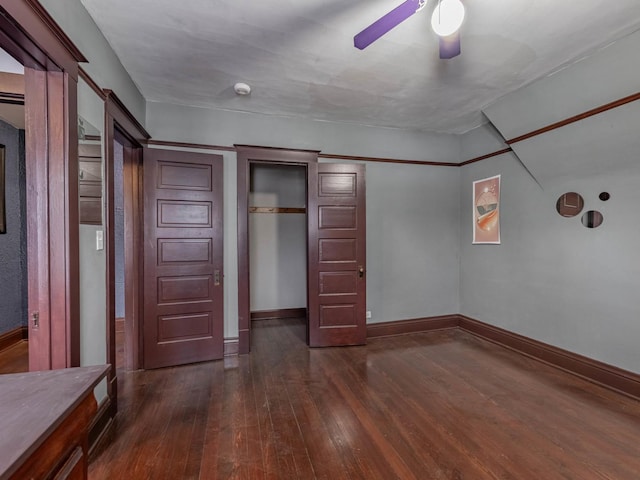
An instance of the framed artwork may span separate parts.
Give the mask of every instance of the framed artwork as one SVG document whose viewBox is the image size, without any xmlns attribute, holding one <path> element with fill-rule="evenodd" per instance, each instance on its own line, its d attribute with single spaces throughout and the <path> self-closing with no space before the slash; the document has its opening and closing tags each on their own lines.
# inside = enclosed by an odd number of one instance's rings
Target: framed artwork
<svg viewBox="0 0 640 480">
<path fill-rule="evenodd" d="M 500 183 L 501 177 L 499 175 L 473 182 L 473 244 L 500 244 Z"/>
<path fill-rule="evenodd" d="M 6 216 L 5 193 L 5 149 L 4 145 L 0 145 L 0 234 L 6 233 Z"/>
</svg>

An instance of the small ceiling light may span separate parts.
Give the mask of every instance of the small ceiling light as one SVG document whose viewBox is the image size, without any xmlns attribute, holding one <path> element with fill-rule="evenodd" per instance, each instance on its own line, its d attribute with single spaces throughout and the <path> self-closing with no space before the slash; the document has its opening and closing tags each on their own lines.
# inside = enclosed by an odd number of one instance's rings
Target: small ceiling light
<svg viewBox="0 0 640 480">
<path fill-rule="evenodd" d="M 248 84 L 240 82 L 234 85 L 234 90 L 236 94 L 244 96 L 249 95 L 251 91 L 251 87 Z"/>
<path fill-rule="evenodd" d="M 460 0 L 440 0 L 434 10 L 431 21 L 432 28 L 437 35 L 444 37 L 451 35 L 459 29 L 464 19 L 465 13 L 464 7 Z"/>
</svg>

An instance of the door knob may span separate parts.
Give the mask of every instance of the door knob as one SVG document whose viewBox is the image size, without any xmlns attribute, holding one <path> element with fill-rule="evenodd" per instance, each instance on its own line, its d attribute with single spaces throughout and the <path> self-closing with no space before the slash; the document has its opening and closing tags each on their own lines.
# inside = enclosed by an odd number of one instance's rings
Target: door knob
<svg viewBox="0 0 640 480">
<path fill-rule="evenodd" d="M 358 269 L 359 277 L 362 278 L 363 278 L 364 274 L 364 268 L 363 266 L 359 266 L 359 271 Z"/>
</svg>

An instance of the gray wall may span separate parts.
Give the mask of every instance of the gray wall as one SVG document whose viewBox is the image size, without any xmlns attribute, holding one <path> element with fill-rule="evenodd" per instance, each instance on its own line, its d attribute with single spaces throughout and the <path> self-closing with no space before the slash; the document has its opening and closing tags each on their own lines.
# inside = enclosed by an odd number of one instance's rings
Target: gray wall
<svg viewBox="0 0 640 480">
<path fill-rule="evenodd" d="M 367 252 L 367 310 L 372 311 L 372 318 L 368 322 L 373 323 L 443 315 L 459 312 L 459 263 L 460 169 L 436 166 L 404 165 L 368 162 L 366 166 Z"/>
<path fill-rule="evenodd" d="M 134 83 L 107 41 L 95 23 L 79 0 L 41 0 L 40 2 L 80 50 L 90 63 L 80 65 L 101 88 L 108 88 L 114 91 L 140 123 L 144 124 L 146 113 L 146 101 Z"/>
<path fill-rule="evenodd" d="M 80 281 L 80 362 L 81 366 L 106 364 L 106 261 L 105 250 L 96 250 L 96 232 L 100 230 L 105 231 L 103 226 L 84 225 L 79 225 L 79 259 Z M 78 114 L 85 120 L 85 126 L 89 127 L 103 137 L 104 125 L 104 102 L 79 78 L 78 85 Z M 97 401 L 102 403 L 107 395 L 106 380 L 103 380 L 94 390 Z M 101 141 L 102 151 L 104 151 L 104 145 Z M 104 198 L 104 182 L 103 184 L 103 200 Z"/>
<path fill-rule="evenodd" d="M 640 304 L 637 293 L 640 289 L 640 252 L 638 245 L 640 230 L 637 208 L 640 203 L 640 166 L 584 179 L 560 180 L 542 189 L 526 171 L 513 154 L 506 154 L 499 157 L 462 167 L 461 216 L 461 312 L 466 315 L 550 344 L 636 372 L 640 372 L 640 349 L 637 344 L 640 334 Z M 497 174 L 502 174 L 501 203 L 501 245 L 471 245 L 472 181 Z M 555 210 L 556 198 L 568 191 L 577 191 L 585 198 L 585 210 L 596 209 L 604 213 L 604 223 L 598 229 L 586 229 L 578 217 L 570 219 L 561 217 Z M 598 194 L 607 190 L 612 196 L 608 202 L 599 201 Z"/>
<path fill-rule="evenodd" d="M 635 211 L 640 201 L 640 172 L 637 128 L 640 117 L 640 105 L 635 102 L 512 145 L 515 152 L 462 167 L 461 266 L 461 313 L 550 344 L 636 372 L 640 372 L 640 348 L 636 345 L 640 334 L 640 304 L 637 293 L 640 287 L 640 254 L 637 245 L 640 234 L 640 222 Z M 640 47 L 640 30 L 559 71 L 501 98 L 483 110 L 498 130 L 487 127 L 470 132 L 462 137 L 462 151 L 482 154 L 502 148 L 501 137 L 512 138 L 634 93 L 640 80 L 640 69 L 628 60 Z M 502 174 L 502 246 L 471 245 L 471 181 L 497 174 Z M 555 203 L 560 195 L 570 191 L 580 192 L 585 200 L 585 210 L 598 209 L 604 214 L 604 225 L 594 230 L 585 229 L 578 218 L 566 219 L 556 214 Z M 598 193 L 608 190 L 612 199 L 605 203 L 598 200 Z"/>
<path fill-rule="evenodd" d="M 249 218 L 250 273 L 251 311 L 297 308 L 306 308 L 307 304 L 306 290 L 307 282 L 307 220 L 305 214 L 281 213 L 250 213 Z M 254 165 L 251 172 L 251 180 L 250 205 L 262 207 L 306 207 L 306 169 L 302 167 L 288 167 L 260 165 Z"/>
<path fill-rule="evenodd" d="M 546 163 L 539 170 L 547 173 L 556 160 L 576 163 L 576 175 L 557 178 L 555 174 L 544 175 L 543 190 L 513 153 L 458 168 L 367 163 L 367 295 L 374 322 L 459 312 L 531 337 L 637 372 L 640 368 L 640 350 L 636 345 L 640 332 L 640 303 L 634 299 L 640 282 L 637 240 L 640 236 L 640 222 L 636 221 L 634 206 L 639 204 L 638 167 L 634 167 L 634 148 L 616 148 L 616 171 L 604 168 L 583 176 L 571 142 L 560 151 L 550 148 L 559 144 L 548 135 L 538 148 L 533 142 L 516 146 L 526 164 L 541 158 Z M 458 161 L 487 153 L 504 145 L 498 132 L 490 128 L 473 131 L 460 138 L 455 136 L 314 121 L 146 102 L 78 0 L 42 0 L 44 5 L 89 58 L 87 70 L 102 87 L 113 88 L 137 118 L 147 126 L 154 139 L 228 146 L 234 143 L 321 150 L 325 153 L 440 161 Z M 510 138 L 636 91 L 640 72 L 632 61 L 640 43 L 638 32 L 590 57 L 503 97 L 484 111 L 504 137 Z M 237 336 L 237 269 L 236 154 L 221 152 L 224 157 L 225 336 Z M 471 181 L 501 173 L 502 177 L 502 244 L 498 246 L 471 245 Z M 606 217 L 602 228 L 587 231 L 577 219 L 565 220 L 554 211 L 556 197 L 572 189 L 584 194 L 587 208 L 599 206 Z M 615 144 L 616 130 L 605 126 L 572 133 L 572 139 L 592 138 L 603 128 Z M 91 342 L 104 338 L 104 319 L 97 318 Z M 579 157 L 600 166 L 607 156 L 595 158 L 588 147 Z M 104 261 L 96 261 L 92 276 L 104 279 Z M 613 198 L 604 205 L 597 200 L 597 193 L 607 189 Z M 98 296 L 105 286 L 96 284 L 93 293 Z M 95 238 L 87 233 L 87 245 Z"/>
<path fill-rule="evenodd" d="M 367 309 L 372 311 L 371 323 L 454 313 L 459 310 L 459 181 L 460 171 L 454 168 L 388 164 L 367 162 Z M 347 155 L 404 158 L 441 161 L 459 161 L 461 140 L 455 135 L 416 132 L 270 116 L 228 112 L 150 102 L 147 107 L 147 127 L 152 136 L 157 139 L 217 145 L 245 144 L 318 149 L 328 153 L 341 153 Z M 237 336 L 237 219 L 236 154 L 225 151 L 225 337 Z"/>
<path fill-rule="evenodd" d="M 236 144 L 245 144 L 289 148 L 318 150 L 330 154 L 335 154 L 446 162 L 458 162 L 460 158 L 460 138 L 455 135 L 366 126 L 269 115 L 245 113 L 150 102 L 147 105 L 147 129 L 152 136 L 157 139 L 214 145 L 230 146 Z"/>
<path fill-rule="evenodd" d="M 27 325 L 27 282 L 26 231 L 26 195 L 25 176 L 24 131 L 19 130 L 4 122 L 0 121 L 0 144 L 5 145 L 5 194 L 6 216 L 6 234 L 0 234 L 0 334 Z"/>
</svg>

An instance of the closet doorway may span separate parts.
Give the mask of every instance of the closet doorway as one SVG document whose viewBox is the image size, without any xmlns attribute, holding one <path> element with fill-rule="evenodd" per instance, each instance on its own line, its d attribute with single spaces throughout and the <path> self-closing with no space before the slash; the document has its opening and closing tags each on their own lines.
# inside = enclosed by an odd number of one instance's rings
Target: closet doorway
<svg viewBox="0 0 640 480">
<path fill-rule="evenodd" d="M 307 344 L 312 347 L 363 345 L 366 341 L 366 225 L 365 165 L 361 164 L 318 163 L 318 152 L 236 145 L 237 158 L 238 226 L 238 348 L 240 354 L 250 353 L 251 344 L 251 312 L 257 305 L 251 303 L 251 268 L 250 215 L 258 215 L 256 211 L 250 213 L 251 174 L 253 165 L 266 164 L 271 166 L 286 165 L 304 169 L 306 181 L 306 269 L 307 309 L 306 322 Z"/>
<path fill-rule="evenodd" d="M 307 170 L 305 166 L 255 162 L 250 165 L 249 194 L 249 230 L 250 314 L 252 322 L 270 319 L 286 319 L 290 322 L 300 321 L 306 328 L 307 306 L 307 219 L 306 210 L 307 188 Z M 301 340 L 306 342 L 306 336 Z"/>
</svg>

